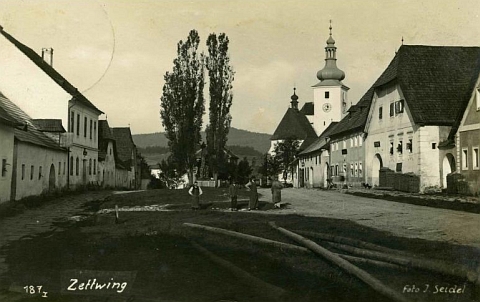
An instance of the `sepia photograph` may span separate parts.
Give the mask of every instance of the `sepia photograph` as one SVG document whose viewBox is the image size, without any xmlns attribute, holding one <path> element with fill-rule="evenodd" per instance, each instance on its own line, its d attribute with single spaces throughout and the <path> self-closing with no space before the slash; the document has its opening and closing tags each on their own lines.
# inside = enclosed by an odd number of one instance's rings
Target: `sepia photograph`
<svg viewBox="0 0 480 302">
<path fill-rule="evenodd" d="M 480 0 L 365 0 L 361 1 L 295 0 L 0 0 L 0 301 L 119 302 L 348 302 L 393 301 L 480 302 Z"/>
</svg>

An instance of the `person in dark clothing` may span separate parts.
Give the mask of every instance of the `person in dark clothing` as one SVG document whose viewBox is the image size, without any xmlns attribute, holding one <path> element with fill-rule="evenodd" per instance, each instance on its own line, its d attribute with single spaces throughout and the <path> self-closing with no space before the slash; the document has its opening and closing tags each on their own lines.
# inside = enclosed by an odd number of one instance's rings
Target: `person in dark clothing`
<svg viewBox="0 0 480 302">
<path fill-rule="evenodd" d="M 272 199 L 275 208 L 280 208 L 281 196 L 281 190 L 283 187 L 283 186 L 278 179 L 278 177 L 277 175 L 272 183 L 271 189 L 272 195 Z"/>
<path fill-rule="evenodd" d="M 233 181 L 231 181 L 230 184 L 229 189 L 229 193 L 231 200 L 231 210 L 233 211 L 237 211 L 237 203 L 238 189 L 238 185 Z"/>
<path fill-rule="evenodd" d="M 257 209 L 258 209 L 258 196 L 256 180 L 254 176 L 250 179 L 252 180 L 246 185 L 250 190 L 250 198 L 248 210 Z"/>
<path fill-rule="evenodd" d="M 198 186 L 198 182 L 195 181 L 193 185 L 189 190 L 188 192 L 192 197 L 192 209 L 197 210 L 200 208 L 200 195 L 204 194 L 203 193 L 202 190 L 200 186 Z"/>
</svg>

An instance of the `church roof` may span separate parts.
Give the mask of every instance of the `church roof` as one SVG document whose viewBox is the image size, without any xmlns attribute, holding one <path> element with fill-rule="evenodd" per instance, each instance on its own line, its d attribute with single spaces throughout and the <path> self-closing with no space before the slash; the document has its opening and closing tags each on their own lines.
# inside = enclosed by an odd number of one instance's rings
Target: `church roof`
<svg viewBox="0 0 480 302">
<path fill-rule="evenodd" d="M 427 46 L 419 45 L 402 45 L 394 58 L 383 74 L 373 86 L 376 88 L 394 81 L 398 83 L 405 97 L 405 101 L 412 115 L 413 121 L 418 124 L 431 125 L 453 125 L 459 122 L 467 105 L 480 71 L 480 47 Z"/>
<path fill-rule="evenodd" d="M 58 72 L 49 64 L 42 59 L 42 57 L 33 50 L 20 42 L 12 36 L 6 32 L 0 27 L 0 33 L 35 64 L 44 72 L 54 81 L 68 93 L 77 101 L 87 107 L 95 111 L 100 114 L 103 113 L 81 93 Z"/>
<path fill-rule="evenodd" d="M 301 109 L 300 112 L 304 114 L 305 115 L 314 115 L 314 103 L 312 102 L 306 102 Z"/>
<path fill-rule="evenodd" d="M 301 112 L 297 110 L 289 107 L 276 129 L 270 140 L 280 140 L 290 138 L 294 138 L 300 140 L 305 140 L 306 138 L 317 137 L 315 131 L 305 115 Z"/>
</svg>

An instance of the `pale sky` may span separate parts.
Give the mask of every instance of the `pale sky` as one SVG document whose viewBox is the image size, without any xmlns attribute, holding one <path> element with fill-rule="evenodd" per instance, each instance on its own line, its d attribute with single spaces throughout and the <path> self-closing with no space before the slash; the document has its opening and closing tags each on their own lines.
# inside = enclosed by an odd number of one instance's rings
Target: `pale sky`
<svg viewBox="0 0 480 302">
<path fill-rule="evenodd" d="M 480 46 L 480 0 L 439 0 L 423 1 L 419 0 L 305 1 L 239 1 L 81 0 L 0 0 L 0 24 L 9 33 L 38 52 L 44 47 L 54 47 L 54 67 L 106 114 L 110 125 L 115 127 L 130 126 L 134 134 L 163 131 L 159 115 L 164 73 L 172 69 L 178 41 L 185 39 L 192 28 L 200 32 L 202 49 L 206 51 L 205 41 L 209 33 L 225 33 L 229 36 L 231 62 L 236 72 L 233 105 L 231 109 L 233 127 L 251 131 L 272 133 L 288 107 L 295 84 L 300 104 L 313 100 L 312 85 L 317 83 L 316 72 L 324 66 L 324 48 L 328 36 L 329 19 L 333 21 L 333 34 L 337 48 L 337 66 L 346 73 L 344 84 L 351 88 L 347 99 L 355 104 L 391 61 L 403 38 L 405 44 L 426 45 Z M 206 85 L 205 96 L 208 101 L 208 90 Z M 205 115 L 204 125 L 208 120 Z"/>
</svg>

